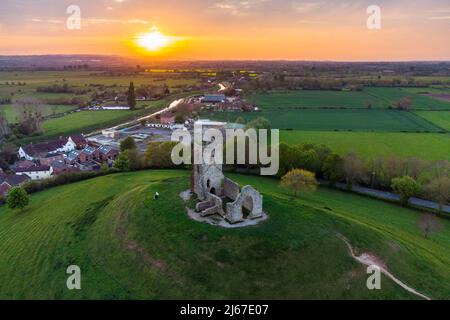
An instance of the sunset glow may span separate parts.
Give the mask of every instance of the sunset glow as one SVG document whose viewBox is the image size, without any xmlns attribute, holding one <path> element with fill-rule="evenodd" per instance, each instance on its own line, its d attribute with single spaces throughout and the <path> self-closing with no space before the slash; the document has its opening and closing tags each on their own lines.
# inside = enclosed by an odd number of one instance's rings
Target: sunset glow
<svg viewBox="0 0 450 320">
<path fill-rule="evenodd" d="M 320 1 L 258 0 L 245 1 L 229 0 L 204 0 L 160 2 L 155 0 L 108 0 L 96 2 L 85 0 L 76 1 L 80 11 L 80 30 L 67 29 L 67 21 L 72 16 L 66 13 L 67 5 L 63 0 L 56 5 L 51 0 L 42 0 L 38 2 L 5 0 L 0 15 L 0 38 L 2 42 L 0 54 L 104 54 L 156 56 L 167 59 L 193 59 L 220 60 L 259 59 L 367 61 L 390 60 L 444 60 L 450 58 L 450 43 L 447 38 L 450 31 L 450 8 L 447 0 L 414 1 L 414 5 L 406 5 L 402 0 L 380 0 L 378 4 L 381 8 L 382 28 L 370 31 L 365 24 L 369 16 L 367 9 L 371 1 L 324 0 Z M 412 51 L 411 44 L 416 45 Z M 152 28 L 153 22 L 157 27 Z"/>
<path fill-rule="evenodd" d="M 155 52 L 160 50 L 173 44 L 177 40 L 173 37 L 167 36 L 163 34 L 155 27 L 153 27 L 151 32 L 139 35 L 136 40 L 136 43 L 141 47 L 149 51 Z"/>
</svg>

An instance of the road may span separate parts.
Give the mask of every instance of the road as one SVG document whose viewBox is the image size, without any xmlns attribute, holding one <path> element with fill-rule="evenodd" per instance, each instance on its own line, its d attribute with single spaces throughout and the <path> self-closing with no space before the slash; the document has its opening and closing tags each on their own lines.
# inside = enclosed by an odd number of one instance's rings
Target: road
<svg viewBox="0 0 450 320">
<path fill-rule="evenodd" d="M 159 114 L 162 114 L 176 108 L 177 106 L 185 100 L 185 98 L 181 98 L 173 101 L 169 104 L 169 106 L 163 109 L 146 116 L 127 122 L 118 125 L 110 128 L 110 129 L 117 130 L 133 126 L 142 122 L 150 119 L 155 116 Z"/>
<path fill-rule="evenodd" d="M 396 194 L 390 192 L 358 186 L 353 186 L 351 190 L 352 191 L 360 194 L 367 195 L 381 199 L 386 200 L 400 202 L 400 196 Z M 438 210 L 438 204 L 434 202 L 413 197 L 408 201 L 410 205 L 427 209 L 431 209 Z M 344 190 L 348 190 L 347 185 L 343 183 L 336 183 L 334 187 Z M 450 213 L 450 205 L 445 205 L 442 210 L 447 213 Z M 321 181 L 322 184 L 329 184 L 325 181 Z"/>
</svg>

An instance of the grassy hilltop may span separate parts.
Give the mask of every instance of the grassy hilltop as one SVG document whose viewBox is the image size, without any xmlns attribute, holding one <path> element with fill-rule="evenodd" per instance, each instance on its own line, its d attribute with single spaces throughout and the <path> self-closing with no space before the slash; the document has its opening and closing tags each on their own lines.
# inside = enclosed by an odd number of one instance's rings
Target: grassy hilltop
<svg viewBox="0 0 450 320">
<path fill-rule="evenodd" d="M 367 291 L 365 268 L 350 257 L 345 244 L 335 236 L 339 233 L 346 236 L 359 253 L 370 252 L 379 256 L 396 276 L 413 288 L 434 298 L 448 299 L 450 290 L 450 221 L 442 221 L 443 230 L 427 240 L 415 226 L 419 212 L 379 201 L 327 189 L 320 189 L 315 194 L 294 199 L 272 179 L 237 175 L 230 176 L 242 184 L 255 184 L 264 196 L 264 207 L 271 217 L 257 226 L 240 229 L 224 229 L 193 221 L 185 214 L 183 201 L 177 195 L 189 185 L 188 171 L 146 171 L 135 173 L 117 174 L 55 188 L 34 194 L 30 206 L 22 212 L 14 212 L 5 207 L 0 208 L 0 298 L 59 299 L 120 299 L 211 298 L 252 299 L 256 298 L 389 299 L 417 299 L 383 276 L 381 291 Z M 66 269 L 71 263 L 80 266 L 82 274 L 82 291 L 70 291 L 66 289 Z M 160 200 L 151 200 L 155 190 L 161 194 Z"/>
</svg>

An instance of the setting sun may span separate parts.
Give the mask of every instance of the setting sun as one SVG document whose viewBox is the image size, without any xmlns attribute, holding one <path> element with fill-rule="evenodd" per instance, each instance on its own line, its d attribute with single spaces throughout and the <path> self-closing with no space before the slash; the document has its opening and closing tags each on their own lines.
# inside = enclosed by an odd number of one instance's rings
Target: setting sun
<svg viewBox="0 0 450 320">
<path fill-rule="evenodd" d="M 157 27 L 153 27 L 151 32 L 143 34 L 137 36 L 136 43 L 141 47 L 149 51 L 158 51 L 171 45 L 176 41 L 176 37 L 167 36 L 161 33 Z"/>
</svg>

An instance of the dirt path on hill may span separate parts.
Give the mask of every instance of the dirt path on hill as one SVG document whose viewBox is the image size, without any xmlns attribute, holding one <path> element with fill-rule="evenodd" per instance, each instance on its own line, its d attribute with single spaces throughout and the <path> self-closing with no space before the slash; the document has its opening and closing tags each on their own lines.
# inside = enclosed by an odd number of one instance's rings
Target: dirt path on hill
<svg viewBox="0 0 450 320">
<path fill-rule="evenodd" d="M 374 255 L 369 253 L 364 253 L 358 256 L 356 254 L 354 249 L 351 245 L 349 241 L 342 235 L 338 234 L 337 237 L 343 241 L 347 246 L 349 250 L 351 256 L 356 260 L 362 264 L 367 266 L 374 265 L 380 268 L 380 271 L 392 280 L 397 284 L 407 291 L 417 296 L 426 300 L 432 300 L 429 297 L 416 291 L 416 290 L 410 287 L 400 280 L 387 270 L 387 268 L 383 261 Z"/>
</svg>

